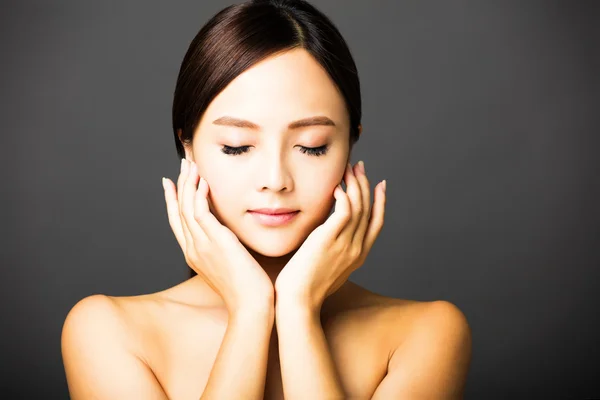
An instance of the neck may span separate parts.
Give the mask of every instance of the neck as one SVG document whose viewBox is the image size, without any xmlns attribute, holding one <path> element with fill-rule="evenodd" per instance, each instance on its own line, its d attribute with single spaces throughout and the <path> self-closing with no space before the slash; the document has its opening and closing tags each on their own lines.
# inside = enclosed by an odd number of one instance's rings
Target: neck
<svg viewBox="0 0 600 400">
<path fill-rule="evenodd" d="M 274 286 L 278 275 L 295 253 L 295 251 L 280 257 L 268 257 L 256 252 L 250 248 L 246 247 L 247 250 L 263 269 L 270 279 Z M 196 296 L 198 292 L 198 288 L 201 287 L 204 289 L 202 296 L 202 304 L 206 304 L 207 299 L 205 295 L 209 292 L 212 293 L 211 300 L 215 305 L 217 304 L 222 305 L 222 300 L 219 295 L 212 290 L 206 283 L 202 277 L 198 276 L 193 276 L 185 286 L 191 288 L 190 296 Z"/>
<path fill-rule="evenodd" d="M 288 262 L 291 258 L 294 255 L 295 251 L 280 257 L 268 257 L 256 252 L 248 247 L 247 249 L 248 251 L 261 266 L 266 273 L 269 277 L 273 285 L 274 285 L 278 275 Z"/>
</svg>

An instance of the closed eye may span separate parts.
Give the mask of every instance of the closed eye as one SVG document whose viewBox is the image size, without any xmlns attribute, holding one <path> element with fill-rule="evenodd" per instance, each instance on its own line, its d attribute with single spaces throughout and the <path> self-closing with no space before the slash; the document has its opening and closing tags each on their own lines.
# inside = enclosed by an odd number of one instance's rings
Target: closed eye
<svg viewBox="0 0 600 400">
<path fill-rule="evenodd" d="M 250 146 L 233 147 L 225 145 L 224 145 L 222 149 L 221 150 L 222 152 L 228 155 L 238 155 L 247 152 Z"/>
<path fill-rule="evenodd" d="M 307 154 L 313 156 L 320 156 L 326 154 L 328 149 L 328 145 L 325 145 L 317 147 L 311 147 L 299 146 L 302 153 Z M 231 155 L 239 155 L 247 152 L 251 146 L 247 146 L 233 147 L 224 145 L 221 150 L 224 154 Z"/>
</svg>

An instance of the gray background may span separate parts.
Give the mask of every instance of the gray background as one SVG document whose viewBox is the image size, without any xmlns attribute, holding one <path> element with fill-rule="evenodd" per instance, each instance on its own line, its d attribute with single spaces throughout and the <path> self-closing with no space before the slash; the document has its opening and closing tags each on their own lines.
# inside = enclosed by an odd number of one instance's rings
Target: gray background
<svg viewBox="0 0 600 400">
<path fill-rule="evenodd" d="M 352 275 L 351 280 L 384 295 L 421 300 L 447 299 L 462 308 L 473 329 L 473 354 L 466 399 L 600 397 L 598 358 L 599 348 L 600 185 L 599 172 L 600 30 L 599 2 L 443 1 L 313 1 L 335 22 L 348 42 L 359 68 L 364 100 L 364 132 L 352 160 L 364 159 L 372 182 L 388 179 L 386 224 L 365 266 Z M 0 23 L 1 68 L 0 87 L 2 202 L 1 291 L 2 322 L 0 348 L 0 392 L 13 398 L 68 398 L 60 351 L 60 331 L 67 312 L 80 299 L 91 294 L 132 295 L 162 290 L 187 278 L 187 266 L 168 224 L 160 178 L 177 176 L 179 166 L 171 130 L 171 103 L 177 72 L 188 45 L 201 26 L 229 1 L 129 2 L 71 1 L 3 2 Z"/>
</svg>

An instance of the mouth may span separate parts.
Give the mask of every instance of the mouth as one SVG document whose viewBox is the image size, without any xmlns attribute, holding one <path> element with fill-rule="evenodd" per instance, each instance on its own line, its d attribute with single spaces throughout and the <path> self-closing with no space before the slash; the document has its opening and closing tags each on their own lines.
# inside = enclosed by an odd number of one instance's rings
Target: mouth
<svg viewBox="0 0 600 400">
<path fill-rule="evenodd" d="M 259 223 L 266 226 L 280 226 L 288 223 L 294 219 L 300 211 L 298 210 L 263 210 L 251 210 L 247 211 L 255 218 L 255 220 Z"/>
<path fill-rule="evenodd" d="M 260 208 L 262 209 L 257 209 L 249 210 L 249 212 L 267 215 L 278 215 L 291 214 L 299 212 L 299 210 L 297 210 L 286 208 Z"/>
</svg>

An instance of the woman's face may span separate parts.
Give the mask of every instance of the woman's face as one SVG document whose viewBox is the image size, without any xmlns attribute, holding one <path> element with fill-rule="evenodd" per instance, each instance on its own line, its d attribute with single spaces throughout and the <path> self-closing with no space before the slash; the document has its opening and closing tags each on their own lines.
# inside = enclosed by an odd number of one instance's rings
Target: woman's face
<svg viewBox="0 0 600 400">
<path fill-rule="evenodd" d="M 205 178 L 210 188 L 209 196 L 213 212 L 219 221 L 233 231 L 243 244 L 260 254 L 270 257 L 281 257 L 297 249 L 312 231 L 326 220 L 334 203 L 333 192 L 342 179 L 349 156 L 349 116 L 342 96 L 323 68 L 304 49 L 295 49 L 269 57 L 250 68 L 236 78 L 212 101 L 202 118 L 194 135 L 192 149 L 186 149 L 186 157 L 195 161 L 198 166 L 199 175 Z M 289 223 L 275 227 L 262 225 L 249 210 L 262 208 L 289 208 L 300 211 Z M 294 121 L 317 117 L 311 124 L 288 127 Z M 240 154 L 224 154 L 228 147 L 242 147 Z M 315 155 L 304 148 L 320 148 Z"/>
</svg>

